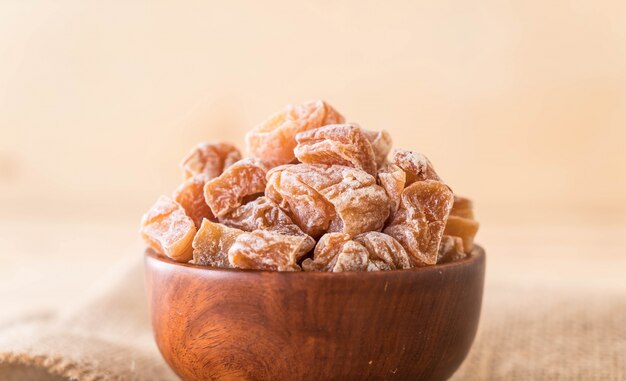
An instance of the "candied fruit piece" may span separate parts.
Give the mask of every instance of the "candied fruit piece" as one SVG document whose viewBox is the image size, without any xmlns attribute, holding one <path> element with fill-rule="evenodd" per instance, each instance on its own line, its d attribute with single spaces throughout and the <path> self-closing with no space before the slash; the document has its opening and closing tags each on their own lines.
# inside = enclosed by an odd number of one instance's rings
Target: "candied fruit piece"
<svg viewBox="0 0 626 381">
<path fill-rule="evenodd" d="M 267 197 L 279 205 L 288 215 L 294 223 L 298 226 L 307 234 L 315 238 L 317 238 L 324 234 L 329 228 L 331 221 L 335 218 L 335 213 L 333 205 L 325 199 L 314 189 L 306 184 L 293 172 L 285 169 L 292 166 L 290 165 L 273 168 L 267 175 L 268 183 L 265 193 Z"/>
<path fill-rule="evenodd" d="M 369 141 L 358 126 L 349 124 L 334 124 L 299 133 L 296 136 L 297 145 L 293 153 L 300 162 L 310 164 L 326 164 L 330 165 L 334 164 L 352 167 L 364 170 L 370 174 L 376 175 L 376 164 L 373 150 Z"/>
<path fill-rule="evenodd" d="M 255 159 L 243 159 L 227 168 L 221 175 L 216 178 L 210 180 L 205 184 L 204 191 L 205 200 L 214 215 L 218 217 L 222 217 L 228 213 L 241 205 L 246 197 L 256 195 L 264 192 L 266 184 L 266 173 L 269 168 L 269 164 L 263 160 Z"/>
<path fill-rule="evenodd" d="M 392 151 L 391 162 L 403 169 L 406 173 L 406 184 L 407 186 L 417 181 L 432 180 L 440 181 L 440 179 L 429 160 L 422 154 L 418 152 L 397 148 Z"/>
<path fill-rule="evenodd" d="M 453 202 L 453 194 L 445 184 L 433 180 L 417 181 L 403 190 L 399 208 L 383 232 L 399 241 L 406 250 L 415 266 L 434 265 L 437 260 L 438 249 Z"/>
<path fill-rule="evenodd" d="M 308 258 L 303 261 L 302 265 L 303 271 L 314 272 L 326 271 L 331 272 L 362 271 L 367 271 L 369 263 L 369 254 L 366 248 L 362 245 L 350 239 L 349 234 L 337 233 L 329 233 L 322 236 L 315 248 L 313 259 Z"/>
<path fill-rule="evenodd" d="M 201 143 L 194 148 L 181 162 L 181 166 L 184 172 L 185 179 L 200 174 L 206 174 L 211 179 L 218 176 L 228 167 L 241 159 L 241 154 L 237 148 L 229 143 L 216 143 L 212 144 L 206 143 Z"/>
<path fill-rule="evenodd" d="M 246 134 L 246 141 L 247 149 L 251 157 L 261 158 L 277 164 L 286 164 L 294 161 L 295 156 L 293 151 L 296 145 L 295 137 L 297 133 L 331 124 L 344 123 L 344 118 L 328 104 L 320 100 L 295 105 L 289 105 L 282 111 L 272 116 L 267 120 Z"/>
<path fill-rule="evenodd" d="M 423 242 L 428 240 L 429 236 L 427 223 L 421 220 L 413 220 L 400 224 L 388 226 L 382 231 L 397 240 L 405 249 L 411 260 L 412 267 L 431 265 L 436 263 L 436 255 L 433 259 L 432 253 L 423 253 L 420 249 L 423 244 Z"/>
<path fill-rule="evenodd" d="M 153 206 L 144 215 L 141 222 L 141 235 L 149 246 L 158 253 L 163 254 L 177 261 L 186 262 L 192 258 L 192 241 L 196 232 L 196 228 L 192 219 L 186 215 L 182 206 L 167 196 L 161 196 Z"/>
<path fill-rule="evenodd" d="M 235 241 L 236 238 L 244 232 L 235 228 L 230 227 L 204 219 L 193 241 L 193 258 L 195 264 L 209 266 L 225 268 L 231 267 L 228 257 L 228 251 Z"/>
<path fill-rule="evenodd" d="M 474 239 L 479 227 L 479 223 L 471 219 L 450 215 L 445 226 L 444 234 L 459 237 L 462 239 L 463 245 L 463 249 L 465 253 L 470 253 L 473 247 Z"/>
<path fill-rule="evenodd" d="M 401 168 L 394 164 L 390 163 L 385 163 L 380 169 L 377 174 L 379 183 L 385 190 L 389 198 L 390 204 L 390 216 L 394 215 L 398 208 L 400 203 L 401 195 L 404 189 L 406 181 L 406 173 Z"/>
<path fill-rule="evenodd" d="M 446 263 L 456 261 L 464 258 L 467 256 L 463 249 L 463 242 L 461 238 L 447 235 L 444 235 L 442 238 L 438 253 L 437 263 Z"/>
<path fill-rule="evenodd" d="M 254 200 L 242 205 L 219 219 L 220 222 L 228 226 L 251 232 L 255 230 L 273 230 L 285 234 L 295 235 L 304 234 L 300 228 L 292 222 L 292 221 L 286 214 L 277 204 L 265 196 L 260 196 Z"/>
<path fill-rule="evenodd" d="M 377 131 L 363 130 L 364 134 L 370 142 L 373 150 L 376 162 L 378 166 L 382 166 L 386 162 L 388 154 L 391 150 L 392 146 L 392 139 L 390 134 L 386 130 Z"/>
<path fill-rule="evenodd" d="M 268 185 L 265 194 L 280 206 L 304 232 L 316 238 L 326 231 L 345 233 L 352 236 L 365 232 L 381 229 L 389 214 L 389 200 L 383 188 L 377 185 L 374 177 L 359 169 L 337 165 L 309 164 L 299 164 L 295 165 L 285 165 L 272 169 L 268 174 Z"/>
<path fill-rule="evenodd" d="M 366 271 L 380 271 L 393 270 L 393 269 L 390 265 L 383 261 L 375 259 L 374 260 L 370 259 L 368 262 L 368 265 Z"/>
<path fill-rule="evenodd" d="M 389 214 L 389 199 L 383 188 L 376 184 L 376 179 L 362 170 L 342 166 L 306 165 L 302 164 L 295 166 L 304 171 L 301 178 L 334 206 L 336 214 L 328 229 L 332 232 L 342 232 L 354 236 L 363 232 L 381 230 Z"/>
<path fill-rule="evenodd" d="M 300 271 L 297 261 L 305 255 L 310 249 L 306 247 L 308 237 L 304 235 L 286 235 L 274 231 L 264 230 L 254 230 L 256 231 L 240 234 L 228 251 L 228 255 L 230 263 L 234 268 L 282 271 Z"/>
<path fill-rule="evenodd" d="M 303 245 L 307 252 L 314 248 L 315 244 L 315 240 L 303 232 L 287 215 L 277 204 L 265 196 L 261 196 L 253 201 L 247 203 L 234 210 L 220 219 L 220 222 L 229 226 L 250 232 L 257 230 L 270 230 L 287 235 L 306 235 L 306 240 Z"/>
<path fill-rule="evenodd" d="M 469 219 L 474 219 L 473 208 L 473 204 L 470 199 L 455 195 L 454 202 L 452 209 L 450 213 L 451 216 L 456 216 Z"/>
<path fill-rule="evenodd" d="M 413 267 L 410 259 L 406 251 L 398 241 L 389 235 L 379 232 L 367 232 L 356 236 L 353 240 L 366 248 L 369 254 L 369 260 L 379 269 L 405 269 Z"/>
<path fill-rule="evenodd" d="M 204 217 L 215 222 L 215 218 L 205 200 L 204 195 L 204 187 L 209 178 L 209 176 L 205 174 L 198 174 L 200 175 L 195 175 L 184 182 L 176 189 L 173 195 L 174 199 L 184 208 L 186 213 L 194 222 L 196 228 L 199 228 Z"/>
</svg>

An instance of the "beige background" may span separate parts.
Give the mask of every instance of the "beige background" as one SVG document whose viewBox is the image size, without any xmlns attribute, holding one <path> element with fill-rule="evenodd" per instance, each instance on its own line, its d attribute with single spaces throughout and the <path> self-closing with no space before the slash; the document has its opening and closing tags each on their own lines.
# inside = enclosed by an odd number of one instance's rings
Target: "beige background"
<svg viewBox="0 0 626 381">
<path fill-rule="evenodd" d="M 241 145 L 244 132 L 287 103 L 316 98 L 326 99 L 346 116 L 368 128 L 387 128 L 400 145 L 424 151 L 453 188 L 476 199 L 481 216 L 523 213 L 531 220 L 537 215 L 568 215 L 567 219 L 602 218 L 623 219 L 626 202 L 626 3 L 619 1 L 485 1 L 455 2 L 291 1 L 165 2 L 97 2 L 93 1 L 27 2 L 4 0 L 0 4 L 0 201 L 20 213 L 69 212 L 93 208 L 94 213 L 138 215 L 158 194 L 169 192 L 179 179 L 177 164 L 186 151 L 199 140 L 231 140 Z"/>
<path fill-rule="evenodd" d="M 244 132 L 287 103 L 323 97 L 349 119 L 368 128 L 390 130 L 397 145 L 422 151 L 431 158 L 440 174 L 457 192 L 474 198 L 482 229 L 478 239 L 490 254 L 488 285 L 498 288 L 501 281 L 527 282 L 569 290 L 586 289 L 588 285 L 626 291 L 617 265 L 626 259 L 623 241 L 626 219 L 626 1 L 299 1 L 255 1 L 247 0 L 200 2 L 130 1 L 0 1 L 0 318 L 51 308 L 80 296 L 112 263 L 139 257 L 142 245 L 136 236 L 140 214 L 161 194 L 171 192 L 181 178 L 177 162 L 200 140 L 231 140 L 241 146 Z M 487 305 L 500 309 L 487 296 Z M 548 256 L 552 266 L 542 266 Z"/>
</svg>

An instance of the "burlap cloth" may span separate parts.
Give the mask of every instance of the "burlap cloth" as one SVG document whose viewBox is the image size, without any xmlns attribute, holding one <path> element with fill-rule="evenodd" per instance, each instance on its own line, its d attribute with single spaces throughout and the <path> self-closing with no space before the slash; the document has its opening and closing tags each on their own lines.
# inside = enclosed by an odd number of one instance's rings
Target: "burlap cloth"
<svg viewBox="0 0 626 381">
<path fill-rule="evenodd" d="M 530 253 L 527 245 L 524 250 L 511 250 L 510 257 L 488 251 L 488 274 L 479 333 L 470 354 L 461 368 L 454 376 L 453 380 L 626 380 L 626 282 L 626 263 L 620 249 L 606 258 L 580 251 L 549 249 L 561 253 L 547 258 L 545 248 Z M 71 302 L 69 307 L 57 312 L 25 317 L 2 323 L 0 327 L 0 380 L 168 380 L 177 379 L 161 358 L 153 342 L 145 301 L 142 264 L 138 257 L 105 276 L 97 290 L 87 290 L 86 300 Z M 510 242 L 513 249 L 520 242 Z"/>
</svg>

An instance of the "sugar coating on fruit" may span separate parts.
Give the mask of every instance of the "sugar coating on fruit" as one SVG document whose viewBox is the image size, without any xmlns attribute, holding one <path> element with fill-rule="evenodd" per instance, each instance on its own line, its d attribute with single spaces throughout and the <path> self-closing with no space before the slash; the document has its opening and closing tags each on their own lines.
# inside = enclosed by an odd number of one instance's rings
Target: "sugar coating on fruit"
<svg viewBox="0 0 626 381">
<path fill-rule="evenodd" d="M 245 203 L 219 219 L 222 224 L 250 232 L 256 230 L 274 230 L 286 234 L 296 235 L 304 233 L 275 202 L 265 196 L 261 196 L 253 200 Z"/>
<path fill-rule="evenodd" d="M 384 189 L 377 184 L 374 177 L 361 170 L 338 166 L 332 166 L 324 168 L 319 168 L 327 177 L 326 181 L 318 184 L 318 191 L 324 197 L 335 207 L 337 222 L 331 225 L 330 231 L 342 232 L 354 236 L 367 231 L 379 231 L 383 226 L 385 221 L 389 215 L 389 199 Z"/>
<path fill-rule="evenodd" d="M 363 132 L 358 126 L 351 124 L 337 124 L 335 125 L 329 125 L 297 134 L 296 137 L 297 145 L 294 150 L 295 156 L 300 162 L 310 164 L 317 164 L 340 165 L 352 167 L 363 170 L 372 175 L 376 175 L 377 166 L 373 150 L 371 144 Z"/>
<path fill-rule="evenodd" d="M 369 271 L 376 270 L 407 269 L 413 267 L 410 258 L 405 250 L 399 242 L 394 238 L 386 234 L 379 232 L 367 232 L 356 236 L 352 239 L 366 248 L 368 252 L 370 264 L 374 267 Z"/>
<path fill-rule="evenodd" d="M 317 239 L 326 232 L 330 227 L 331 222 L 335 219 L 335 211 L 333 205 L 323 197 L 312 187 L 308 185 L 301 179 L 297 172 L 291 169 L 292 165 L 287 165 L 274 168 L 268 173 L 267 177 L 268 181 L 265 195 L 281 207 L 280 208 L 286 212 L 293 222 L 307 234 Z"/>
<path fill-rule="evenodd" d="M 328 233 L 323 236 L 316 245 L 313 258 L 308 258 L 303 261 L 302 265 L 303 271 L 314 272 L 319 272 L 323 271 L 332 272 L 361 271 L 367 271 L 369 263 L 369 254 L 366 248 L 362 245 L 352 240 L 349 235 L 341 233 Z"/>
<path fill-rule="evenodd" d="M 418 152 L 396 148 L 392 152 L 390 161 L 404 170 L 406 174 L 406 184 L 407 186 L 417 181 L 432 180 L 440 181 L 441 180 L 435 171 L 430 161 L 422 154 Z"/>
<path fill-rule="evenodd" d="M 467 257 L 467 255 L 464 251 L 463 246 L 463 242 L 461 238 L 447 235 L 443 235 L 438 252 L 437 263 L 447 263 L 456 261 Z"/>
<path fill-rule="evenodd" d="M 308 164 L 298 164 L 296 165 L 285 165 L 272 169 L 268 174 L 268 181 L 266 195 L 280 206 L 304 232 L 316 238 L 327 232 L 341 232 L 353 236 L 368 231 L 380 230 L 389 214 L 389 199 L 383 188 L 376 184 L 375 178 L 364 171 L 354 168 L 336 165 Z"/>
<path fill-rule="evenodd" d="M 236 147 L 228 143 L 202 143 L 194 147 L 190 153 L 184 158 L 180 164 L 183 170 L 185 179 L 200 174 L 205 174 L 211 179 L 220 175 L 223 170 L 241 159 L 241 153 Z"/>
<path fill-rule="evenodd" d="M 191 177 L 186 180 L 174 191 L 173 196 L 176 202 L 178 202 L 184 209 L 186 213 L 194 222 L 196 228 L 199 228 L 204 218 L 215 221 L 215 218 L 205 200 L 204 193 L 204 187 L 207 181 L 210 179 L 208 175 L 202 173 Z"/>
<path fill-rule="evenodd" d="M 303 235 L 288 235 L 268 230 L 254 230 L 256 231 L 243 233 L 238 236 L 233 245 L 229 248 L 228 255 L 229 261 L 232 267 L 244 269 L 268 270 L 275 271 L 300 271 L 301 269 L 297 263 L 299 259 L 308 252 L 307 246 L 307 237 Z"/>
<path fill-rule="evenodd" d="M 433 180 L 417 181 L 403 190 L 399 208 L 383 232 L 397 239 L 406 250 L 415 266 L 436 265 L 438 249 L 453 202 L 453 194 L 445 184 Z"/>
<path fill-rule="evenodd" d="M 286 235 L 305 236 L 304 248 L 307 252 L 313 249 L 315 245 L 315 240 L 303 232 L 277 204 L 267 197 L 261 196 L 252 201 L 242 205 L 228 214 L 220 218 L 220 222 L 228 226 L 243 230 L 249 232 L 256 230 L 270 230 Z"/>
<path fill-rule="evenodd" d="M 192 257 L 192 243 L 196 230 L 193 220 L 187 216 L 182 206 L 167 196 L 161 196 L 151 208 L 144 215 L 141 222 L 141 235 L 149 246 L 158 253 L 166 255 L 174 260 L 184 262 L 189 261 Z"/>
<path fill-rule="evenodd" d="M 430 161 L 422 153 L 393 147 L 389 132 L 363 129 L 352 123 L 346 124 L 343 116 L 324 101 L 318 100 L 288 106 L 259 125 L 246 135 L 246 144 L 250 157 L 245 159 L 234 145 L 227 143 L 200 143 L 180 162 L 186 180 L 172 193 L 172 199 L 163 196 L 142 218 L 141 235 L 152 249 L 184 263 L 192 259 L 198 265 L 279 271 L 328 271 L 373 271 L 403 269 L 460 260 L 471 252 L 479 224 L 475 220 L 471 200 L 454 194 L 441 180 Z"/>
<path fill-rule="evenodd" d="M 218 217 L 222 217 L 243 204 L 245 198 L 263 193 L 266 186 L 266 173 L 270 167 L 268 163 L 259 159 L 243 159 L 230 166 L 219 176 L 210 180 L 205 184 L 204 191 L 205 200 L 214 215 Z"/>
<path fill-rule="evenodd" d="M 235 241 L 237 237 L 245 232 L 238 229 L 229 227 L 219 223 L 214 222 L 204 219 L 193 241 L 193 260 L 195 264 L 209 266 L 227 268 L 231 267 L 228 257 L 228 251 Z"/>
<path fill-rule="evenodd" d="M 363 130 L 365 135 L 370 142 L 372 147 L 377 165 L 381 166 L 387 161 L 387 157 L 392 148 L 392 139 L 390 134 L 386 130 L 377 131 Z"/>
<path fill-rule="evenodd" d="M 317 100 L 301 104 L 289 105 L 282 111 L 274 115 L 246 134 L 246 143 L 249 156 L 267 160 L 278 165 L 293 162 L 295 158 L 294 151 L 296 144 L 295 137 L 298 133 L 331 124 L 343 123 L 345 118 L 324 101 Z"/>
<path fill-rule="evenodd" d="M 378 182 L 384 189 L 388 196 L 390 207 L 390 216 L 394 215 L 398 208 L 400 203 L 401 195 L 405 187 L 406 181 L 406 173 L 401 168 L 394 164 L 390 163 L 386 163 L 379 169 L 377 174 Z"/>
</svg>

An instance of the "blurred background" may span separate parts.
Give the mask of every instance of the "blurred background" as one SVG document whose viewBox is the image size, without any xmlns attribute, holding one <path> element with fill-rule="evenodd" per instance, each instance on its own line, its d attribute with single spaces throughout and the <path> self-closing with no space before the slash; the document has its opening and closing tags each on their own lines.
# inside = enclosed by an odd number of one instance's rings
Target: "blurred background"
<svg viewBox="0 0 626 381">
<path fill-rule="evenodd" d="M 388 129 L 398 146 L 423 151 L 456 192 L 473 198 L 482 229 L 478 237 L 492 252 L 495 263 L 506 255 L 506 248 L 537 239 L 545 246 L 535 255 L 547 255 L 558 243 L 593 237 L 571 257 L 625 237 L 626 211 L 626 2 L 618 1 L 377 1 L 248 1 L 209 2 L 117 1 L 3 1 L 0 9 L 0 298 L 12 313 L 50 305 L 75 296 L 101 272 L 117 261 L 142 255 L 137 233 L 140 216 L 160 194 L 170 194 L 182 177 L 177 163 L 198 141 L 231 141 L 243 148 L 243 133 L 288 103 L 320 98 L 328 101 L 349 120 L 369 129 Z M 623 256 L 623 249 L 612 247 L 597 255 Z"/>
</svg>

